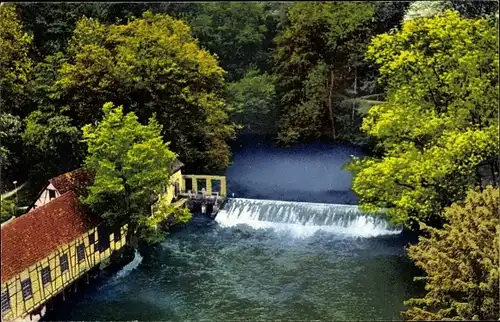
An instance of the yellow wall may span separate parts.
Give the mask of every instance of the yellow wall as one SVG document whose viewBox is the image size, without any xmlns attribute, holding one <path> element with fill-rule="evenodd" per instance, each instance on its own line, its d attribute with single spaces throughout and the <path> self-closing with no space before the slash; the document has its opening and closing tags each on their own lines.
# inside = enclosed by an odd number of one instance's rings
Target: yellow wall
<svg viewBox="0 0 500 322">
<path fill-rule="evenodd" d="M 166 192 L 160 194 L 159 197 L 159 201 L 169 204 L 171 203 L 174 197 L 175 191 L 175 182 L 179 182 L 179 193 L 182 185 L 182 175 L 181 170 L 179 170 L 173 174 L 170 178 L 168 183 L 166 187 Z"/>
<path fill-rule="evenodd" d="M 104 260 L 110 257 L 112 251 L 122 248 L 126 242 L 126 229 L 127 225 L 121 226 L 121 239 L 115 243 L 114 238 L 114 231 L 109 235 L 110 241 L 109 249 L 101 253 L 97 248 L 98 237 L 97 228 L 93 229 L 66 245 L 59 247 L 55 252 L 1 285 L 2 294 L 8 288 L 10 300 L 10 311 L 2 314 L 2 320 L 20 317 L 24 318 L 28 314 L 51 298 L 59 293 L 66 287 L 85 273 Z M 32 293 L 32 297 L 25 302 L 23 299 L 21 288 L 21 281 L 28 278 L 31 278 Z M 77 263 L 76 247 L 82 243 L 85 245 L 85 258 L 81 263 Z M 50 266 L 50 272 L 51 282 L 43 286 L 41 273 L 43 268 Z M 69 269 L 61 274 L 60 263 L 60 256 L 66 253 L 68 256 L 68 263 Z M 89 234 L 95 233 L 95 242 L 93 246 L 89 245 Z"/>
<path fill-rule="evenodd" d="M 66 245 L 61 246 L 53 253 L 47 257 L 24 271 L 20 274 L 1 285 L 2 294 L 8 286 L 10 301 L 10 306 L 11 310 L 2 315 L 2 320 L 20 317 L 24 317 L 61 291 L 96 265 L 110 257 L 112 251 L 117 250 L 124 246 L 126 242 L 126 224 L 121 229 L 121 240 L 115 243 L 114 240 L 114 233 L 110 233 L 110 246 L 105 252 L 91 252 L 91 248 L 89 244 L 89 234 L 95 233 L 96 248 L 98 239 L 97 228 L 93 229 Z M 183 186 L 183 177 L 180 169 L 171 176 L 167 189 L 166 195 L 162 195 L 160 199 L 167 200 L 170 204 L 174 196 L 174 183 L 177 181 L 181 190 Z M 21 281 L 31 277 L 32 294 L 32 298 L 24 302 L 21 289 Z M 69 270 L 61 275 L 60 264 L 59 257 L 65 253 L 68 254 Z M 77 264 L 76 246 L 83 242 L 85 246 L 85 260 Z M 43 287 L 41 272 L 47 265 L 50 265 L 50 272 L 51 282 Z"/>
<path fill-rule="evenodd" d="M 183 175 L 181 181 L 182 192 L 186 192 L 186 179 L 192 179 L 192 187 L 191 192 L 195 193 L 199 192 L 197 181 L 199 179 L 206 180 L 206 191 L 209 196 L 213 192 L 219 192 L 219 196 L 226 196 L 226 176 L 204 175 Z M 220 191 L 212 191 L 212 180 L 220 181 Z"/>
</svg>

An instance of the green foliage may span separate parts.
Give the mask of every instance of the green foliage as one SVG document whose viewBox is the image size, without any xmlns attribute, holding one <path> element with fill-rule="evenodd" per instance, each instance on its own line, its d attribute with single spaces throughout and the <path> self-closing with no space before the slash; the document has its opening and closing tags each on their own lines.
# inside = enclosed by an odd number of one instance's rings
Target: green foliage
<svg viewBox="0 0 500 322">
<path fill-rule="evenodd" d="M 168 143 L 164 143 L 161 136 L 161 127 L 155 119 L 151 118 L 147 125 L 141 125 L 133 112 L 124 115 L 122 107 L 114 107 L 112 103 L 106 103 L 103 107 L 104 118 L 97 126 L 87 125 L 83 127 L 83 136 L 88 145 L 88 155 L 85 161 L 85 167 L 95 175 L 94 182 L 89 188 L 89 194 L 81 200 L 94 212 L 100 215 L 111 225 L 129 223 L 130 231 L 134 233 L 143 218 L 151 215 L 151 206 L 164 190 L 171 176 L 176 156 L 169 150 Z"/>
<path fill-rule="evenodd" d="M 78 167 L 82 158 L 83 148 L 80 142 L 81 138 L 80 130 L 72 124 L 72 120 L 67 116 L 49 111 L 36 110 L 24 119 L 25 127 L 21 136 L 25 151 L 25 155 L 28 161 L 30 178 L 32 182 L 41 185 L 49 178 L 65 172 L 70 171 Z"/>
<path fill-rule="evenodd" d="M 269 59 L 266 49 L 266 41 L 268 13 L 265 3 L 259 2 L 215 2 L 213 3 L 203 3 L 198 14 L 189 20 L 196 38 L 200 39 L 200 44 L 218 56 L 222 67 L 228 71 L 228 80 L 236 81 L 243 77 L 249 68 L 265 68 L 266 64 Z"/>
<path fill-rule="evenodd" d="M 191 221 L 193 215 L 187 207 L 178 207 L 173 210 L 176 223 L 181 224 L 185 224 Z"/>
<path fill-rule="evenodd" d="M 410 4 L 404 17 L 405 21 L 412 19 L 423 17 L 431 17 L 439 14 L 443 14 L 446 10 L 456 10 L 463 16 L 467 18 L 476 18 L 485 17 L 497 13 L 498 15 L 498 2 L 494 1 L 474 1 L 446 0 L 444 1 L 415 1 Z"/>
<path fill-rule="evenodd" d="M 0 87 L 1 91 L 0 100 L 0 104 L 3 113 L 8 113 L 22 116 L 26 114 L 23 108 L 27 98 L 27 85 L 30 75 L 33 63 L 28 54 L 32 38 L 24 31 L 21 23 L 17 17 L 16 8 L 13 4 L 8 3 L 0 5 Z"/>
<path fill-rule="evenodd" d="M 499 261 L 499 233 L 500 221 L 498 217 L 499 209 L 499 190 L 489 186 L 482 192 L 470 192 L 464 203 L 457 203 L 445 209 L 444 214 L 447 222 L 441 230 L 422 225 L 428 236 L 419 237 L 419 242 L 409 248 L 409 254 L 418 267 L 422 268 L 426 274 L 426 296 L 409 300 L 405 304 L 412 306 L 409 310 L 405 312 L 405 318 L 413 320 L 496 320 L 500 318 Z"/>
<path fill-rule="evenodd" d="M 463 18 L 456 12 L 447 12 L 446 15 L 407 21 L 399 31 L 374 37 L 368 51 L 368 58 L 380 66 L 380 82 L 386 86 L 386 103 L 372 107 L 363 123 L 362 130 L 378 141 L 378 147 L 385 152 L 382 158 L 370 158 L 353 161 L 347 168 L 356 172 L 352 189 L 361 196 L 360 205 L 366 209 L 389 208 L 388 215 L 397 222 L 407 222 L 412 219 L 419 221 L 432 222 L 445 206 L 465 197 L 465 192 L 476 184 L 475 170 L 478 163 L 497 152 L 498 121 L 496 117 L 498 109 L 498 63 L 497 34 L 494 26 L 485 19 L 471 20 Z"/>
<path fill-rule="evenodd" d="M 33 52 L 36 58 L 40 60 L 47 56 L 64 50 L 78 20 L 82 15 L 91 16 L 97 16 L 99 5 L 90 3 L 58 3 L 36 2 L 30 3 L 18 3 L 18 9 L 20 14 L 20 18 L 26 29 L 33 36 Z"/>
<path fill-rule="evenodd" d="M 0 213 L 0 223 L 2 223 L 8 220 L 14 216 L 16 215 L 16 206 L 14 201 L 13 200 L 9 200 L 2 198 L 0 198 L 0 208 L 1 206 Z"/>
<path fill-rule="evenodd" d="M 65 56 L 61 51 L 45 57 L 44 60 L 40 61 L 34 66 L 33 77 L 30 81 L 30 85 L 32 89 L 33 96 L 31 98 L 33 102 L 37 106 L 38 110 L 61 113 L 60 103 L 58 100 L 61 94 L 56 91 L 53 85 L 54 85 L 58 78 L 60 68 L 67 60 Z"/>
<path fill-rule="evenodd" d="M 216 58 L 200 48 L 191 34 L 190 28 L 183 22 L 166 15 L 155 15 L 147 11 L 141 19 L 134 20 L 125 25 L 114 25 L 106 26 L 93 19 L 83 18 L 78 22 L 68 48 L 68 60 L 60 67 L 58 80 L 54 83 L 54 91 L 59 95 L 61 103 L 69 105 L 71 114 L 80 126 L 97 121 L 100 112 L 96 107 L 110 101 L 127 106 L 136 113 L 140 120 L 145 121 L 155 113 L 158 120 L 163 127 L 163 138 L 172 142 L 172 147 L 188 166 L 202 165 L 198 171 L 206 171 L 223 168 L 229 163 L 230 152 L 226 141 L 234 135 L 234 127 L 229 121 L 227 106 L 221 96 L 224 83 L 223 78 L 224 72 L 217 64 Z"/>
<path fill-rule="evenodd" d="M 163 241 L 168 234 L 168 229 L 174 225 L 182 225 L 191 221 L 193 215 L 187 207 L 176 207 L 172 204 L 161 198 L 154 207 L 153 214 L 150 216 L 141 218 L 139 225 L 141 239 L 145 241 L 149 244 L 155 244 Z"/>
<path fill-rule="evenodd" d="M 243 133 L 262 134 L 274 134 L 276 109 L 275 108 L 275 94 L 274 77 L 265 73 L 261 74 L 256 70 L 249 70 L 240 81 L 228 85 L 228 104 L 232 105 L 233 113 L 232 121 L 243 126 Z"/>
<path fill-rule="evenodd" d="M 26 29 L 34 37 L 33 46 L 33 52 L 39 61 L 45 57 L 52 55 L 58 52 L 64 52 L 66 48 L 78 21 L 84 16 L 94 18 L 105 24 L 125 22 L 136 17 L 140 17 L 142 13 L 148 10 L 158 13 L 168 13 L 179 17 L 185 14 L 191 14 L 197 11 L 198 4 L 194 3 L 91 3 L 61 3 L 39 2 L 26 2 L 17 4 L 20 14 L 20 18 Z"/>
<path fill-rule="evenodd" d="M 0 113 L 0 141 L 1 169 L 2 173 L 8 172 L 19 163 L 19 159 L 20 155 L 19 146 L 21 143 L 21 122 L 19 117 L 10 114 L 4 113 Z"/>
<path fill-rule="evenodd" d="M 336 94 L 340 93 L 345 86 L 350 73 L 350 67 L 356 66 L 363 46 L 353 46 L 355 40 L 358 36 L 357 31 L 374 16 L 374 6 L 369 3 L 329 2 L 325 3 L 313 2 L 300 2 L 295 4 L 288 10 L 288 25 L 276 39 L 277 47 L 275 53 L 275 73 L 279 80 L 279 90 L 282 97 L 281 102 L 280 129 L 278 140 L 286 145 L 302 139 L 317 138 L 328 133 L 329 137 L 334 139 L 338 136 L 336 102 Z"/>
</svg>

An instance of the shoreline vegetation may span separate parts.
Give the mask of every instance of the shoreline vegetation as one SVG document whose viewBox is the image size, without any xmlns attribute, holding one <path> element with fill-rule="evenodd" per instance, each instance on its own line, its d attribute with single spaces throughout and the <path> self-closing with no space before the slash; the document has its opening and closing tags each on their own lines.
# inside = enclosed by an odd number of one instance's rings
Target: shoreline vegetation
<svg viewBox="0 0 500 322">
<path fill-rule="evenodd" d="M 408 255 L 424 273 L 426 296 L 406 302 L 410 307 L 401 317 L 410 320 L 495 320 L 500 319 L 498 197 L 499 172 L 498 119 L 498 3 L 490 1 L 412 1 L 408 2 L 96 3 L 1 3 L 0 9 L 0 133 L 2 222 L 21 214 L 47 179 L 82 166 L 96 175 L 95 181 L 79 199 L 94 213 L 114 224 L 128 223 L 133 236 L 153 244 L 166 236 L 151 228 L 172 214 L 185 223 L 192 217 L 188 212 L 163 205 L 158 216 L 151 217 L 150 206 L 169 177 L 176 156 L 183 162 L 188 173 L 223 173 L 231 161 L 231 149 L 238 149 L 239 139 L 251 135 L 286 146 L 319 141 L 344 142 L 363 147 L 368 156 L 354 159 L 343 167 L 353 173 L 353 191 L 360 197 L 360 208 L 370 213 L 385 208 L 387 219 L 420 236 L 417 242 L 408 246 Z"/>
</svg>

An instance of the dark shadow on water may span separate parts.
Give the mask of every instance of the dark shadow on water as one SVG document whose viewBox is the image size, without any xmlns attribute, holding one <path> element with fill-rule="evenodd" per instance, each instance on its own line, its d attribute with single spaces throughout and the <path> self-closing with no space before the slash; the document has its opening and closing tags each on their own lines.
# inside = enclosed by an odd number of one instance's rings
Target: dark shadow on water
<svg viewBox="0 0 500 322">
<path fill-rule="evenodd" d="M 228 183 L 228 195 L 243 198 L 329 203 L 348 204 L 357 204 L 358 198 L 351 190 L 352 175 L 349 171 L 345 171 L 340 168 L 351 159 L 351 155 L 358 156 L 364 155 L 361 149 L 347 144 L 328 144 L 319 142 L 288 147 L 278 147 L 271 139 L 260 137 L 244 137 L 235 143 L 233 162 L 226 172 Z"/>
</svg>

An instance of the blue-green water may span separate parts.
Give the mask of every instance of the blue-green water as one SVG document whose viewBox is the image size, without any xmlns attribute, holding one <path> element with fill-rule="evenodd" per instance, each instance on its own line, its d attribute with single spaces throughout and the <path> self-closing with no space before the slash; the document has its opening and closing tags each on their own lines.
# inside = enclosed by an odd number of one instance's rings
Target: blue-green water
<svg viewBox="0 0 500 322">
<path fill-rule="evenodd" d="M 350 148 L 340 147 L 325 147 L 309 150 L 302 148 L 289 150 L 268 147 L 239 151 L 234 164 L 228 171 L 231 177 L 229 189 L 238 194 L 236 199 L 230 200 L 214 221 L 198 215 L 187 228 L 170 235 L 160 246 L 150 249 L 117 274 L 95 283 L 46 316 L 50 320 L 151 320 L 174 321 L 202 320 L 213 321 L 246 320 L 376 320 L 399 319 L 404 300 L 419 293 L 420 287 L 411 281 L 416 271 L 404 254 L 404 246 L 407 241 L 398 228 L 359 213 L 356 206 L 340 204 L 354 203 L 349 187 L 350 175 L 339 170 L 339 165 L 351 154 L 360 153 Z M 270 197 L 285 196 L 290 189 L 292 202 L 251 199 L 262 193 L 261 186 L 270 191 L 277 189 Z M 300 191 L 306 191 L 309 186 L 310 192 L 301 200 L 315 203 L 298 202 Z M 252 171 L 251 185 L 244 184 Z M 324 165 L 324 160 L 332 159 L 331 165 Z M 315 154 L 322 162 L 315 162 Z"/>
</svg>

